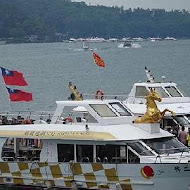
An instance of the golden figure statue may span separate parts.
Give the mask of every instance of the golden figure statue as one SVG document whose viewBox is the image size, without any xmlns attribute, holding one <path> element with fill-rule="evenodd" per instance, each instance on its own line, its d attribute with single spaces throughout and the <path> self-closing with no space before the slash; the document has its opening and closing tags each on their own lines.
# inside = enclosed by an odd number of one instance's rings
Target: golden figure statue
<svg viewBox="0 0 190 190">
<path fill-rule="evenodd" d="M 68 86 L 71 92 L 71 94 L 69 98 L 69 99 L 79 101 L 83 100 L 82 94 L 80 94 L 77 90 L 76 86 L 73 86 L 71 82 L 70 81 Z"/>
<path fill-rule="evenodd" d="M 176 114 L 172 111 L 168 109 L 166 109 L 162 112 L 159 110 L 155 102 L 155 100 L 161 102 L 162 100 L 159 94 L 155 92 L 156 91 L 151 89 L 146 98 L 146 103 L 147 109 L 145 114 L 141 117 L 137 118 L 134 122 L 135 123 L 159 123 L 164 115 L 165 115 L 166 112 L 170 112 L 173 116 L 174 115 Z"/>
</svg>

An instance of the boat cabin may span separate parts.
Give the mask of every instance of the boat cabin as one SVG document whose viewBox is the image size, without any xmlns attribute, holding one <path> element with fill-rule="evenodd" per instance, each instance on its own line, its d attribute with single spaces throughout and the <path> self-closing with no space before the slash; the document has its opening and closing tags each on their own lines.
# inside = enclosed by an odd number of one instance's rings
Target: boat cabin
<svg viewBox="0 0 190 190">
<path fill-rule="evenodd" d="M 133 115 L 123 103 L 117 100 L 84 100 L 82 101 L 57 101 L 57 107 L 50 123 L 34 124 L 12 125 L 3 125 L 0 129 L 0 161 L 13 162 L 17 161 L 32 162 L 68 162 L 91 163 L 105 163 L 109 164 L 118 163 L 143 163 L 166 162 L 172 162 L 173 157 L 181 158 L 181 154 L 185 155 L 189 153 L 186 147 L 165 130 L 160 129 L 160 124 L 137 124 L 133 123 L 135 118 Z M 183 159 L 184 163 L 188 161 L 188 156 Z M 163 156 L 161 160 L 160 154 Z"/>
<path fill-rule="evenodd" d="M 157 102 L 157 107 L 158 105 L 159 110 L 163 111 L 165 109 L 169 109 L 175 112 L 175 116 L 173 116 L 169 113 L 166 114 L 163 120 L 163 128 L 166 128 L 170 126 L 180 125 L 180 126 L 184 125 L 186 128 L 190 127 L 190 97 L 185 96 L 182 91 L 178 88 L 176 83 L 170 82 L 151 82 L 147 82 L 135 83 L 132 88 L 125 103 L 129 110 L 135 115 L 142 115 L 145 113 L 146 109 L 146 99 L 145 99 L 150 89 L 153 89 L 161 96 L 162 100 L 161 102 Z"/>
</svg>

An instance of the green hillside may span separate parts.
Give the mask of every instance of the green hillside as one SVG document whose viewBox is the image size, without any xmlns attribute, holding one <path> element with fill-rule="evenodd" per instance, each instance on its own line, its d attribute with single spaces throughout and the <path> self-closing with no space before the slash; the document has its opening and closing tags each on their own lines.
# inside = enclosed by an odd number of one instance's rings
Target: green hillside
<svg viewBox="0 0 190 190">
<path fill-rule="evenodd" d="M 190 38 L 190 13 L 184 10 L 183 11 L 175 10 L 169 12 L 162 9 L 151 10 L 149 9 L 144 10 L 139 8 L 124 10 L 123 7 L 88 6 L 83 2 L 72 2 L 68 0 L 0 0 L 0 39 L 8 39 L 14 41 L 28 41 L 28 39 L 36 41 L 61 41 L 64 39 L 68 39 L 71 37 L 77 38 L 82 37 L 93 37 L 97 36 L 99 37 L 110 38 L 114 37 L 118 38 L 127 37 L 142 37 L 146 38 L 152 36 L 156 37 L 158 36 L 162 37 L 171 36 L 178 38 Z"/>
</svg>

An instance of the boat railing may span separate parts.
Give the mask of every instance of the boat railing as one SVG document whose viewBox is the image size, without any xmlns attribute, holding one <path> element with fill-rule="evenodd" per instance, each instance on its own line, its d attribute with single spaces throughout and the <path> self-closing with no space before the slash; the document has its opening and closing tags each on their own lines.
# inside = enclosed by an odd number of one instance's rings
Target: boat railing
<svg viewBox="0 0 190 190">
<path fill-rule="evenodd" d="M 5 161 L 14 161 L 16 159 L 13 157 L 7 157 L 5 156 L 1 158 Z"/>
<path fill-rule="evenodd" d="M 12 111 L 8 112 L 1 112 L 0 115 L 0 125 L 3 124 L 9 124 L 7 125 L 16 124 L 32 124 L 34 121 L 43 120 L 50 123 L 51 120 L 53 116 L 54 112 L 55 111 Z"/>
<path fill-rule="evenodd" d="M 179 148 L 167 148 L 169 149 L 166 148 L 157 150 L 159 151 L 159 154 L 165 154 L 169 155 L 175 153 L 182 153 L 183 154 L 185 152 L 189 152 L 190 150 L 188 147 L 183 147 Z"/>
<path fill-rule="evenodd" d="M 122 94 L 104 94 L 99 96 L 102 96 L 102 98 L 100 97 L 98 97 L 98 99 L 114 99 L 122 101 L 126 100 L 127 96 L 128 95 Z M 97 97 L 95 94 L 83 94 L 83 98 L 86 100 L 87 99 L 97 99 Z"/>
<path fill-rule="evenodd" d="M 159 158 L 160 163 L 161 161 L 162 163 L 162 158 L 169 158 L 175 156 L 175 157 L 177 156 L 172 154 L 178 153 L 182 153 L 178 156 L 176 157 L 179 159 L 179 163 L 180 163 L 182 158 L 183 158 L 185 152 L 189 152 L 188 153 L 190 152 L 190 148 L 186 147 L 187 148 L 181 147 L 183 148 L 177 148 L 163 149 L 159 149 L 159 153 L 156 157 L 155 162 L 156 163 Z M 184 156 L 189 157 L 190 160 L 190 156 L 186 156 L 186 155 Z"/>
</svg>

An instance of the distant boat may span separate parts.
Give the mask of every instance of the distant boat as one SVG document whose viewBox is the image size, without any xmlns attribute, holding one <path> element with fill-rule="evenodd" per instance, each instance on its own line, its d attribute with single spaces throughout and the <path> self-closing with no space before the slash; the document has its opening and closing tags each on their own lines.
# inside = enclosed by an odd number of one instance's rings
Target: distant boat
<svg viewBox="0 0 190 190">
<path fill-rule="evenodd" d="M 177 39 L 173 37 L 167 37 L 163 39 L 167 40 L 171 40 L 176 41 Z"/>
<path fill-rule="evenodd" d="M 132 42 L 130 41 L 126 41 L 123 43 L 123 47 L 132 47 Z"/>
<path fill-rule="evenodd" d="M 163 39 L 159 37 L 152 37 L 150 38 L 149 38 L 151 42 L 160 41 Z"/>
<path fill-rule="evenodd" d="M 119 44 L 118 47 L 121 48 L 139 48 L 142 46 L 140 44 L 136 43 L 132 43 L 132 41 L 128 40 L 127 40 L 122 43 L 124 44 Z"/>
<path fill-rule="evenodd" d="M 88 50 L 89 48 L 89 46 L 84 40 L 83 43 L 82 47 L 84 50 Z"/>
<path fill-rule="evenodd" d="M 140 42 L 144 41 L 145 40 L 141 37 L 135 37 L 137 38 L 132 38 L 133 41 Z"/>
</svg>

